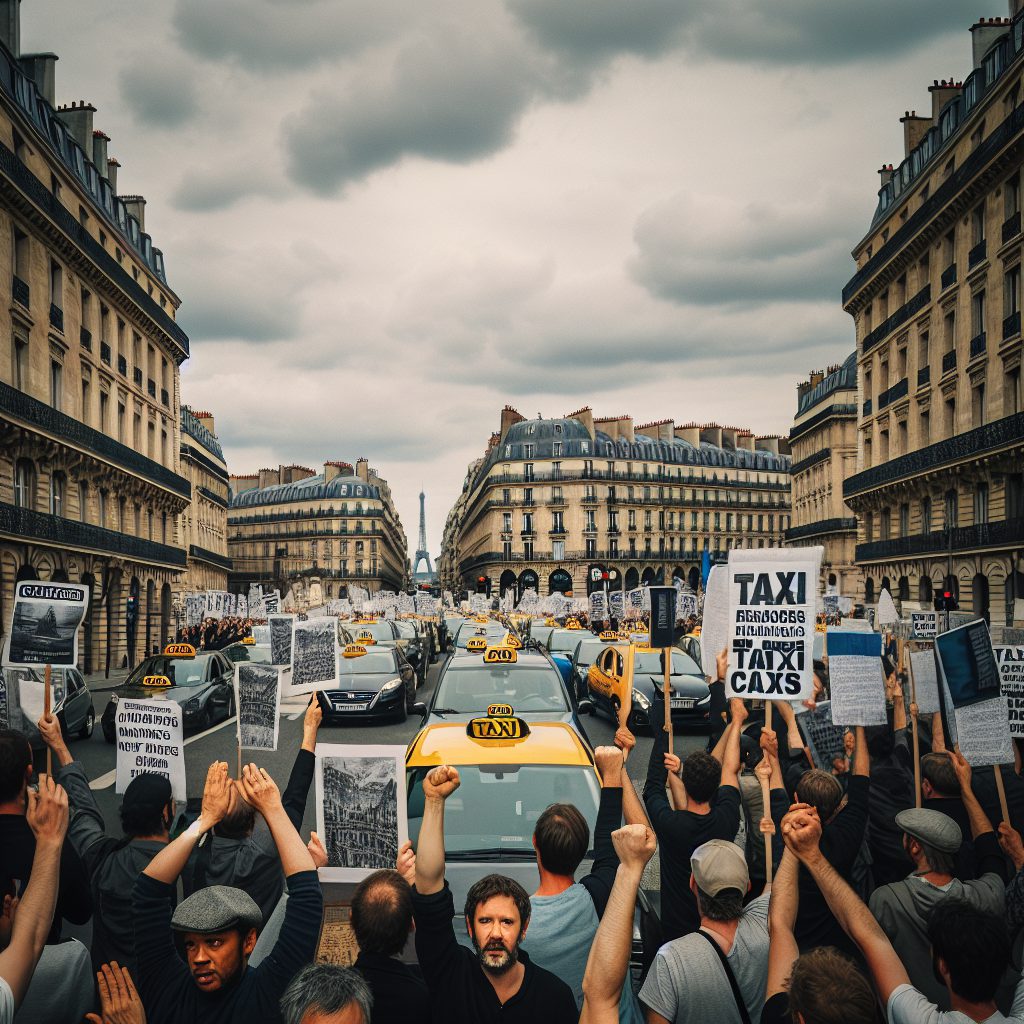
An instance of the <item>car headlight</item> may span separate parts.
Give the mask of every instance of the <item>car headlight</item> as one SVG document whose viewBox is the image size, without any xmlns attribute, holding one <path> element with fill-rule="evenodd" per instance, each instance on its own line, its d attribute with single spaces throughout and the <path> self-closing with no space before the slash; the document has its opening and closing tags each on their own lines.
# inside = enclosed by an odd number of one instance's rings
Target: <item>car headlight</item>
<svg viewBox="0 0 1024 1024">
<path fill-rule="evenodd" d="M 651 706 L 651 701 L 640 691 L 634 688 L 632 692 L 632 698 L 634 703 L 643 711 L 648 711 Z"/>
<path fill-rule="evenodd" d="M 398 677 L 387 682 L 382 686 L 380 691 L 382 694 L 392 692 L 397 689 L 402 685 L 402 680 Z"/>
</svg>

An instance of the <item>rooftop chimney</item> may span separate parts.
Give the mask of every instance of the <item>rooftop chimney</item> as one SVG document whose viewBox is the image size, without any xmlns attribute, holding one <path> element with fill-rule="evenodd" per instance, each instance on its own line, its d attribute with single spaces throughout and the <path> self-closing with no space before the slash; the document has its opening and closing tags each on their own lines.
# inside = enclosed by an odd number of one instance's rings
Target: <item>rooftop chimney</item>
<svg viewBox="0 0 1024 1024">
<path fill-rule="evenodd" d="M 736 445 L 737 449 L 742 449 L 750 452 L 754 452 L 754 446 L 755 442 L 754 435 L 750 432 L 738 432 L 736 439 Z"/>
<path fill-rule="evenodd" d="M 212 434 L 216 437 L 215 423 L 213 415 L 205 411 L 193 411 L 193 415 L 203 427 L 207 429 Z"/>
<path fill-rule="evenodd" d="M 519 412 L 510 406 L 507 405 L 503 408 L 501 416 L 500 439 L 503 440 L 511 426 L 525 419 Z"/>
<path fill-rule="evenodd" d="M 59 59 L 55 53 L 25 54 L 19 58 L 19 64 L 23 72 L 33 80 L 40 95 L 53 107 L 55 106 L 55 63 Z M 0 0 L 3 5 L 7 7 L 7 0 Z"/>
<path fill-rule="evenodd" d="M 928 90 L 932 99 L 932 121 L 937 124 L 940 112 L 949 101 L 959 95 L 962 89 L 962 83 L 956 83 L 952 76 L 948 79 L 935 80 Z"/>
<path fill-rule="evenodd" d="M 905 157 L 910 155 L 924 137 L 933 124 L 932 118 L 917 115 L 915 110 L 906 112 L 900 120 L 904 130 L 904 147 Z"/>
<path fill-rule="evenodd" d="M 368 482 L 369 478 L 369 466 L 367 458 L 359 458 L 356 463 L 355 472 L 356 476 L 363 480 Z"/>
<path fill-rule="evenodd" d="M 93 134 L 92 149 L 92 159 L 97 171 L 101 176 L 105 177 L 108 172 L 108 148 L 109 138 L 106 134 L 99 130 L 94 130 Z"/>
<path fill-rule="evenodd" d="M 702 426 L 700 430 L 700 441 L 703 443 L 708 443 L 720 448 L 722 447 L 722 428 L 717 424 L 712 423 Z"/>
<path fill-rule="evenodd" d="M 140 231 L 145 232 L 145 211 L 146 201 L 144 197 L 140 195 L 126 195 L 120 197 L 124 203 L 128 213 L 133 216 L 139 221 Z"/>
<path fill-rule="evenodd" d="M 0 0 L 0 40 L 12 54 L 16 58 L 20 57 L 20 0 Z"/>
<path fill-rule="evenodd" d="M 106 165 L 106 176 L 109 182 L 115 196 L 117 193 L 117 172 L 120 165 L 116 158 L 108 158 Z"/>
<path fill-rule="evenodd" d="M 779 438 L 776 436 L 766 436 L 755 438 L 755 450 L 761 451 L 777 455 L 779 454 Z"/>
<path fill-rule="evenodd" d="M 590 407 L 585 407 L 570 414 L 567 418 L 576 418 L 585 428 L 592 441 L 595 436 L 595 431 L 592 411 Z"/>
<path fill-rule="evenodd" d="M 993 18 L 983 18 L 971 27 L 973 59 L 973 65 L 975 69 L 980 67 L 984 56 L 996 41 L 1009 32 L 1010 24 L 1009 19 Z"/>
<path fill-rule="evenodd" d="M 96 109 L 93 105 L 82 100 L 77 104 L 73 102 L 69 105 L 62 105 L 57 108 L 57 115 L 67 126 L 71 134 L 89 157 L 92 153 L 93 139 L 93 119 Z"/>
<path fill-rule="evenodd" d="M 824 378 L 824 372 L 822 371 L 816 370 L 811 372 L 809 381 L 811 389 L 815 388 L 819 384 L 821 383 Z"/>
<path fill-rule="evenodd" d="M 695 448 L 699 448 L 700 442 L 700 427 L 693 423 L 674 427 L 674 434 L 676 438 L 683 440 Z"/>
</svg>

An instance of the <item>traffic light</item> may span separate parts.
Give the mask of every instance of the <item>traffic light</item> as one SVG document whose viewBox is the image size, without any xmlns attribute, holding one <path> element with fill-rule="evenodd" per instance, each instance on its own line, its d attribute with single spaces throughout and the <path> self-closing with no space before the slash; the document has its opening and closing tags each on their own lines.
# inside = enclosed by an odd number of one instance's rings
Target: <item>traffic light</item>
<svg viewBox="0 0 1024 1024">
<path fill-rule="evenodd" d="M 941 595 L 936 595 L 934 602 L 934 607 L 936 611 L 958 611 L 958 602 L 951 590 L 945 589 Z"/>
<path fill-rule="evenodd" d="M 476 583 L 476 593 L 480 594 L 484 594 L 489 597 L 491 593 L 491 582 L 489 577 L 485 576 L 478 576 Z"/>
<path fill-rule="evenodd" d="M 129 623 L 132 624 L 136 621 L 138 612 L 138 598 L 131 596 L 127 597 L 126 610 L 126 617 Z"/>
</svg>

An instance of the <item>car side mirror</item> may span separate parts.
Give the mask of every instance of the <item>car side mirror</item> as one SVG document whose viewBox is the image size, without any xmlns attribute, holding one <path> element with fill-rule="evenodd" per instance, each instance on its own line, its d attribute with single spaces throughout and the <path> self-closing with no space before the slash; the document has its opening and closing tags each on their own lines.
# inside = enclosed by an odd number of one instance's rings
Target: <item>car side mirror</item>
<svg viewBox="0 0 1024 1024">
<path fill-rule="evenodd" d="M 427 707 L 425 703 L 421 702 L 417 702 L 412 705 L 411 712 L 414 715 L 426 716 L 427 712 Z"/>
<path fill-rule="evenodd" d="M 588 699 L 583 699 L 578 702 L 578 711 L 580 715 L 593 715 L 595 708 L 593 702 Z"/>
</svg>

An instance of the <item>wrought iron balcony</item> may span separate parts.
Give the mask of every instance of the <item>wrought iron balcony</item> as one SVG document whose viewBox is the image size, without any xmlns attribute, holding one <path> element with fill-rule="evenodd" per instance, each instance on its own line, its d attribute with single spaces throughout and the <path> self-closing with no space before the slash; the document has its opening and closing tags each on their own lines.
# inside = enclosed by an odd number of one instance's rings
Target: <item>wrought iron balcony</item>
<svg viewBox="0 0 1024 1024">
<path fill-rule="evenodd" d="M 1006 520 L 955 528 L 951 531 L 941 530 L 926 534 L 861 544 L 856 547 L 856 562 L 877 561 L 928 554 L 943 554 L 951 550 L 955 553 L 970 550 L 1005 546 L 1017 548 L 1024 542 L 1024 518 Z"/>
<path fill-rule="evenodd" d="M 957 365 L 957 351 L 954 349 L 945 353 L 942 358 L 942 373 L 945 374 L 955 369 Z"/>
<path fill-rule="evenodd" d="M 919 388 L 930 383 L 930 366 L 925 366 L 918 369 L 917 378 L 917 384 Z"/>
<path fill-rule="evenodd" d="M 986 350 L 986 341 L 987 337 L 985 332 L 982 332 L 970 340 L 970 359 L 976 358 L 984 354 Z"/>
<path fill-rule="evenodd" d="M 983 239 L 969 250 L 968 259 L 969 270 L 973 268 L 986 259 L 987 251 L 987 241 Z"/>
<path fill-rule="evenodd" d="M 0 502 L 0 533 L 26 541 L 50 544 L 66 551 L 86 550 L 183 569 L 187 563 L 184 549 L 162 544 L 81 522 Z"/>
<path fill-rule="evenodd" d="M 941 273 L 941 288 L 945 290 L 957 282 L 957 265 L 954 261 Z"/>
<path fill-rule="evenodd" d="M 92 351 L 92 334 L 88 329 L 83 326 L 80 329 L 80 345 L 88 351 Z"/>
<path fill-rule="evenodd" d="M 878 407 L 880 411 L 901 398 L 908 394 L 908 378 L 903 379 L 879 395 Z"/>
<path fill-rule="evenodd" d="M 196 545 L 190 545 L 188 553 L 189 557 L 204 561 L 230 572 L 232 568 L 232 561 L 230 558 L 208 550 Z"/>
<path fill-rule="evenodd" d="M 51 302 L 49 310 L 49 321 L 51 326 L 56 330 L 63 332 L 64 328 L 64 314 L 61 308 Z"/>
<path fill-rule="evenodd" d="M 207 498 L 207 499 L 224 508 L 228 508 L 228 499 L 201 485 L 196 485 L 196 492 Z"/>
<path fill-rule="evenodd" d="M 0 416 L 14 420 L 46 434 L 60 442 L 80 448 L 131 473 L 136 474 L 187 499 L 191 498 L 191 486 L 187 480 L 110 437 L 0 381 Z"/>
<path fill-rule="evenodd" d="M 1002 326 L 1002 336 L 1004 341 L 1016 335 L 1021 333 L 1021 315 L 1019 310 L 1004 318 Z"/>
<path fill-rule="evenodd" d="M 13 299 L 25 308 L 29 308 L 30 304 L 30 285 L 15 274 L 12 279 L 12 295 Z"/>
<path fill-rule="evenodd" d="M 950 438 L 871 468 L 844 480 L 843 493 L 846 498 L 931 470 L 972 458 L 986 455 L 1011 446 L 1024 443 L 1024 413 L 1017 413 Z"/>
<path fill-rule="evenodd" d="M 790 542 L 801 539 L 843 532 L 855 532 L 857 528 L 857 519 L 852 517 L 828 519 L 802 525 L 788 529 L 785 533 L 786 542 Z"/>
<path fill-rule="evenodd" d="M 925 287 L 865 336 L 861 343 L 861 352 L 867 352 L 917 313 L 928 305 L 930 301 L 930 284 Z"/>
<path fill-rule="evenodd" d="M 1021 213 L 1018 211 L 1006 219 L 1002 226 L 1001 237 L 1004 244 L 1021 232 Z"/>
<path fill-rule="evenodd" d="M 827 447 L 820 450 L 812 455 L 791 464 L 790 471 L 791 475 L 795 475 L 829 459 L 831 455 L 831 449 Z"/>
</svg>

